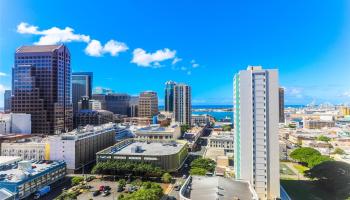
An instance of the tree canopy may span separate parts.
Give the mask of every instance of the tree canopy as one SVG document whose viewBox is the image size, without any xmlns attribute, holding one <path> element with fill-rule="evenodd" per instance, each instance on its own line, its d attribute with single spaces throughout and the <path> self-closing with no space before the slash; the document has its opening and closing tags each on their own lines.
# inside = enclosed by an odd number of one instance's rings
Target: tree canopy
<svg viewBox="0 0 350 200">
<path fill-rule="evenodd" d="M 331 161 L 332 159 L 328 156 L 321 155 L 321 153 L 315 149 L 308 147 L 302 147 L 293 151 L 290 155 L 291 158 L 297 161 L 302 163 L 310 168 L 311 168 L 323 162 L 327 161 Z"/>
<path fill-rule="evenodd" d="M 144 182 L 139 190 L 130 194 L 119 196 L 118 200 L 160 200 L 163 195 L 163 191 L 160 185 L 156 183 L 150 182 Z"/>
<path fill-rule="evenodd" d="M 322 135 L 318 137 L 317 136 L 317 140 L 325 142 L 329 142 L 331 139 L 329 137 Z"/>
<path fill-rule="evenodd" d="M 318 185 L 324 189 L 337 195 L 337 196 L 341 196 L 345 199 L 350 196 L 350 165 L 344 162 L 336 161 L 325 161 L 320 164 L 315 166 L 309 170 L 305 172 L 305 176 L 306 176 L 314 180 Z"/>
<path fill-rule="evenodd" d="M 204 175 L 208 172 L 214 172 L 216 166 L 216 162 L 210 159 L 204 158 L 198 158 L 191 162 L 191 168 L 190 173 L 193 175 Z"/>
</svg>

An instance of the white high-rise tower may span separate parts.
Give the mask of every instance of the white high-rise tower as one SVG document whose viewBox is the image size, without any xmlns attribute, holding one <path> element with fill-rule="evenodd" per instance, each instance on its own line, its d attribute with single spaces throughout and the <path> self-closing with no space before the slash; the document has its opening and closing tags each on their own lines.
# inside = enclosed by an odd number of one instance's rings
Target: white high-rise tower
<svg viewBox="0 0 350 200">
<path fill-rule="evenodd" d="M 242 70 L 234 76 L 234 126 L 235 130 L 234 139 L 235 143 L 234 148 L 234 159 L 236 179 L 249 181 L 255 189 L 260 199 L 275 199 L 280 197 L 279 154 L 278 129 L 279 113 L 279 101 L 278 96 L 279 92 L 278 71 L 274 69 L 263 70 L 261 66 L 248 66 L 247 70 Z"/>
</svg>

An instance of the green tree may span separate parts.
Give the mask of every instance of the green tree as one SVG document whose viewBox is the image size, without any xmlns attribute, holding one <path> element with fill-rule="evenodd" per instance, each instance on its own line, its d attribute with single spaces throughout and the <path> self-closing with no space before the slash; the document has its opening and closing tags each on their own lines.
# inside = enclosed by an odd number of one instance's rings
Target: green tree
<svg viewBox="0 0 350 200">
<path fill-rule="evenodd" d="M 315 156 L 311 156 L 308 160 L 307 163 L 309 168 L 311 168 L 322 163 L 322 162 L 334 160 L 328 156 L 320 155 L 313 155 Z"/>
<path fill-rule="evenodd" d="M 317 138 L 318 141 L 329 142 L 331 139 L 329 137 L 322 135 L 318 137 Z"/>
<path fill-rule="evenodd" d="M 202 176 L 206 175 L 207 171 L 206 169 L 195 167 L 194 167 L 190 169 L 190 174 L 193 175 L 198 175 Z"/>
<path fill-rule="evenodd" d="M 336 154 L 343 155 L 347 153 L 342 149 L 338 147 L 334 149 L 336 150 L 333 151 L 333 154 Z"/>
<path fill-rule="evenodd" d="M 183 134 L 188 131 L 191 127 L 189 125 L 185 124 L 181 125 L 181 134 Z"/>
<path fill-rule="evenodd" d="M 325 190 L 330 192 L 335 195 L 333 196 L 342 197 L 338 199 L 347 199 L 350 195 L 350 164 L 344 162 L 334 161 L 325 161 L 320 164 L 315 166 L 309 170 L 305 172 L 305 176 L 309 177 L 315 181 L 319 187 L 321 187 Z"/>
<path fill-rule="evenodd" d="M 164 173 L 161 179 L 162 181 L 162 182 L 166 183 L 170 183 L 172 178 L 172 176 L 168 173 Z"/>
<path fill-rule="evenodd" d="M 223 131 L 231 131 L 232 128 L 231 125 L 226 125 L 222 126 Z"/>
<path fill-rule="evenodd" d="M 201 168 L 206 170 L 207 171 L 212 172 L 214 171 L 216 166 L 216 162 L 210 159 L 206 158 L 199 158 L 197 159 L 196 159 L 192 161 L 190 166 L 192 167 L 190 168 Z"/>
<path fill-rule="evenodd" d="M 291 151 L 290 157 L 295 160 L 299 162 L 305 163 L 307 164 L 309 159 L 313 156 L 320 156 L 321 154 L 320 152 L 315 149 L 308 147 L 302 147 L 295 149 L 292 153 Z"/>
<path fill-rule="evenodd" d="M 159 184 L 150 182 L 145 182 L 139 190 L 131 194 L 127 194 L 123 196 L 119 196 L 119 200 L 160 200 L 163 195 L 163 191 Z"/>
<path fill-rule="evenodd" d="M 125 179 L 120 179 L 118 182 L 118 187 L 123 188 L 126 186 L 126 182 Z"/>
<path fill-rule="evenodd" d="M 79 176 L 74 176 L 76 177 L 73 177 L 71 181 L 72 182 L 72 186 L 73 184 L 74 186 L 79 184 L 80 183 L 84 180 L 84 178 Z"/>
</svg>

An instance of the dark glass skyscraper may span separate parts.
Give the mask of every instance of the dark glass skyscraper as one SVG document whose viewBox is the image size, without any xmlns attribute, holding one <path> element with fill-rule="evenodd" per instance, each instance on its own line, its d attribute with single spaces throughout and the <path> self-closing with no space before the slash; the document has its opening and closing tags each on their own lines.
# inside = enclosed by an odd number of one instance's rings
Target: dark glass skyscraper
<svg viewBox="0 0 350 200">
<path fill-rule="evenodd" d="M 83 97 L 89 97 L 90 100 L 92 97 L 92 89 L 93 77 L 93 73 L 91 72 L 73 72 L 72 75 L 72 97 L 73 109 L 73 113 L 79 112 L 78 111 L 78 103 L 81 99 Z"/>
<path fill-rule="evenodd" d="M 176 84 L 175 82 L 171 81 L 167 81 L 165 84 L 165 111 L 172 112 L 174 111 L 174 88 Z"/>
<path fill-rule="evenodd" d="M 71 98 L 71 60 L 70 53 L 67 47 L 63 45 L 41 45 L 39 46 L 23 46 L 17 49 L 15 55 L 15 63 L 13 69 L 13 84 L 12 89 L 13 93 L 12 102 L 12 112 L 17 113 L 24 113 L 31 114 L 32 124 L 32 133 L 41 134 L 54 134 L 71 130 L 73 126 L 72 118 L 73 118 Z"/>
</svg>

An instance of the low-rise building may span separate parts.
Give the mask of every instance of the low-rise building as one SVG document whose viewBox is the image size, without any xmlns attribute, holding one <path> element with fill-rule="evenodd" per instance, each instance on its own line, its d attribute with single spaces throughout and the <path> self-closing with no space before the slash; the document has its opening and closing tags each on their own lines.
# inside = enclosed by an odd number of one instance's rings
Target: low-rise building
<svg viewBox="0 0 350 200">
<path fill-rule="evenodd" d="M 220 148 L 225 150 L 225 152 L 231 152 L 232 154 L 234 147 L 233 148 L 234 142 L 234 137 L 233 132 L 229 131 L 213 131 L 211 135 L 208 138 L 208 140 L 207 147 L 214 148 Z"/>
<path fill-rule="evenodd" d="M 49 149 L 46 140 L 42 140 L 44 139 L 37 137 L 39 138 L 35 138 L 21 139 L 16 141 L 12 141 L 4 142 L 1 145 L 1 155 L 4 156 L 18 156 L 20 157 L 24 160 L 49 160 Z"/>
<path fill-rule="evenodd" d="M 235 180 L 230 178 L 226 178 L 219 176 L 210 176 L 212 177 L 204 176 L 189 176 L 185 182 L 182 186 L 180 190 L 180 200 L 216 200 L 220 199 L 225 200 L 258 200 L 257 194 L 253 187 L 248 183 L 250 182 Z"/>
<path fill-rule="evenodd" d="M 192 114 L 191 121 L 192 121 L 191 124 L 194 125 L 202 126 L 206 126 L 210 125 L 210 123 L 215 121 L 213 117 L 207 114 L 198 115 L 194 114 Z"/>
<path fill-rule="evenodd" d="M 204 129 L 205 128 L 201 127 L 196 126 L 198 127 L 193 127 L 184 133 L 183 138 L 188 141 L 189 145 L 189 149 L 192 151 L 196 149 L 198 146 L 198 140 L 203 134 Z"/>
<path fill-rule="evenodd" d="M 146 126 L 151 124 L 151 119 L 146 117 L 126 117 L 128 118 L 123 118 L 123 124 L 131 125 L 142 126 Z"/>
<path fill-rule="evenodd" d="M 154 125 L 144 126 L 146 127 L 136 128 L 136 129 L 134 132 L 134 133 L 137 138 L 146 139 L 177 139 L 181 137 L 181 126 L 180 128 L 179 124 L 173 124 L 167 127 L 162 127 L 158 124 L 152 124 Z"/>
<path fill-rule="evenodd" d="M 31 116 L 30 114 L 18 113 L 12 113 L 4 114 L 0 113 L 0 134 L 13 134 L 11 133 L 20 134 L 31 134 Z"/>
<path fill-rule="evenodd" d="M 73 173 L 77 170 L 84 169 L 86 165 L 93 163 L 96 159 L 96 153 L 99 151 L 115 144 L 115 139 L 116 135 L 115 128 L 115 124 L 111 123 L 98 126 L 87 126 L 83 128 L 77 129 L 70 132 L 59 135 L 51 136 L 49 137 L 50 159 L 53 160 L 62 160 L 66 161 L 67 165 L 67 170 L 69 173 Z"/>
<path fill-rule="evenodd" d="M 303 122 L 304 128 L 309 129 L 320 129 L 326 127 L 334 127 L 335 125 L 335 121 L 321 120 L 308 119 L 304 119 Z"/>
<path fill-rule="evenodd" d="M 64 161 L 19 161 L 17 159 L 10 163 L 6 160 L 6 164 L 2 164 L 2 159 L 0 156 L 0 188 L 4 188 L 14 194 L 16 199 L 23 199 L 28 197 L 35 192 L 43 187 L 54 183 L 61 179 L 65 176 L 66 172 L 66 165 Z"/>
<path fill-rule="evenodd" d="M 97 162 L 103 162 L 111 160 L 121 160 L 137 162 L 141 162 L 150 163 L 160 167 L 165 170 L 170 171 L 176 171 L 181 167 L 185 160 L 188 154 L 187 146 L 186 142 L 181 141 L 159 140 L 154 140 L 132 139 L 128 139 L 120 142 L 97 153 Z"/>
</svg>

